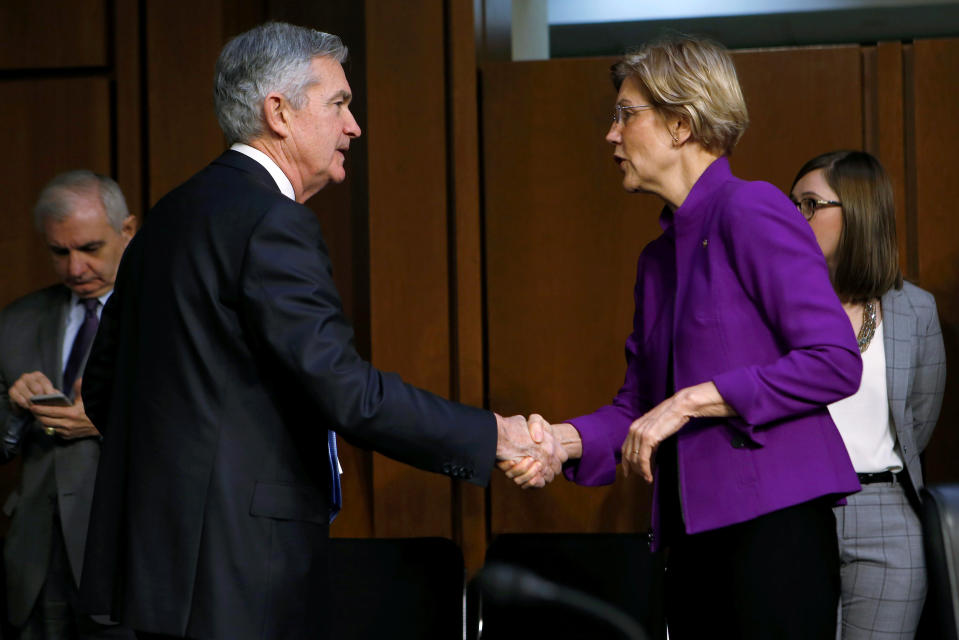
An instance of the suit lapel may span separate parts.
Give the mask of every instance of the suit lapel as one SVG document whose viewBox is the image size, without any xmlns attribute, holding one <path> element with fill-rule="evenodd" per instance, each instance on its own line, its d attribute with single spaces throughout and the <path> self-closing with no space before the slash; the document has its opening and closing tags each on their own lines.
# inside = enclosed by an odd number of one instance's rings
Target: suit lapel
<svg viewBox="0 0 959 640">
<path fill-rule="evenodd" d="M 892 415 L 897 433 L 901 432 L 904 427 L 905 417 L 905 403 L 913 372 L 911 364 L 912 343 L 915 333 L 915 320 L 912 314 L 905 312 L 903 308 L 905 293 L 901 290 L 892 289 L 882 297 L 882 309 L 884 326 L 884 344 L 886 361 L 887 387 Z"/>
</svg>

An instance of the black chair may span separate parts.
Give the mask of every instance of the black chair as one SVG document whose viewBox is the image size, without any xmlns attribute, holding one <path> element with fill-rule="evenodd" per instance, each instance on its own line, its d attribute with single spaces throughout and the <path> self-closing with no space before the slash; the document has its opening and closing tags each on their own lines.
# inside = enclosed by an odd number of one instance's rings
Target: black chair
<svg viewBox="0 0 959 640">
<path fill-rule="evenodd" d="M 330 543 L 330 573 L 332 577 L 330 609 L 332 616 L 331 638 L 339 640 L 406 640 L 448 640 L 465 637 L 464 609 L 465 571 L 462 553 L 456 544 L 444 538 L 378 539 L 331 538 Z"/>
<path fill-rule="evenodd" d="M 929 622 L 938 629 L 927 636 L 945 640 L 959 640 L 959 484 L 930 485 L 922 490 L 922 521 L 929 588 L 925 607 L 930 617 Z"/>
<path fill-rule="evenodd" d="M 527 569 L 545 580 L 593 597 L 625 613 L 640 625 L 648 637 L 657 640 L 665 638 L 664 594 L 664 562 L 662 554 L 650 554 L 646 534 L 503 534 L 494 539 L 486 554 L 487 566 L 501 563 Z M 469 627 L 480 640 L 499 640 L 534 633 L 538 635 L 571 638 L 621 637 L 611 625 L 605 625 L 582 608 L 571 606 L 564 596 L 552 604 L 528 598 L 518 598 L 511 605 L 481 597 L 475 585 L 471 585 Z"/>
</svg>

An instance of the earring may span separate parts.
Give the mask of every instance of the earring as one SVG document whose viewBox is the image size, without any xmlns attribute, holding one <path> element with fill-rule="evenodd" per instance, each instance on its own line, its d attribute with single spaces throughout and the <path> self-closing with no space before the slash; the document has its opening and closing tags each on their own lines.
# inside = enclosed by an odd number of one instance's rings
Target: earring
<svg viewBox="0 0 959 640">
<path fill-rule="evenodd" d="M 670 135 L 674 143 L 675 144 L 679 144 L 679 140 L 677 136 L 670 131 Z"/>
</svg>

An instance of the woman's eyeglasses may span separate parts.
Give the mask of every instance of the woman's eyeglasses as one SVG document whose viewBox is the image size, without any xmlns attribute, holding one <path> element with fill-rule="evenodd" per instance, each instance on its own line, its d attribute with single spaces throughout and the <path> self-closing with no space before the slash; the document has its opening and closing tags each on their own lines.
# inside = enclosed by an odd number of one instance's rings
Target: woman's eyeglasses
<svg viewBox="0 0 959 640">
<path fill-rule="evenodd" d="M 797 200 L 791 200 L 808 222 L 811 220 L 819 209 L 832 206 L 842 206 L 842 202 L 828 200 L 824 200 L 808 197 Z"/>
<path fill-rule="evenodd" d="M 623 124 L 629 116 L 628 110 L 645 110 L 655 108 L 651 105 L 622 105 L 616 104 L 612 120 L 614 124 Z"/>
</svg>

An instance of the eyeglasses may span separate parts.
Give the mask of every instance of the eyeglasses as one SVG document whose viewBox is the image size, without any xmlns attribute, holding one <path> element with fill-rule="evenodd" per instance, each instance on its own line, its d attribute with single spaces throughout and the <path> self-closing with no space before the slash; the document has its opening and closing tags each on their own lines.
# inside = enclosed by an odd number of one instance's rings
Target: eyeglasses
<svg viewBox="0 0 959 640">
<path fill-rule="evenodd" d="M 640 110 L 650 109 L 655 108 L 651 105 L 621 105 L 617 104 L 615 107 L 614 114 L 612 120 L 614 124 L 624 124 L 624 116 L 623 112 L 627 110 L 639 109 Z"/>
<path fill-rule="evenodd" d="M 799 200 L 792 200 L 793 203 L 803 215 L 807 221 L 811 221 L 817 211 L 822 208 L 833 206 L 842 206 L 842 202 L 828 200 L 824 200 L 807 197 Z"/>
</svg>

